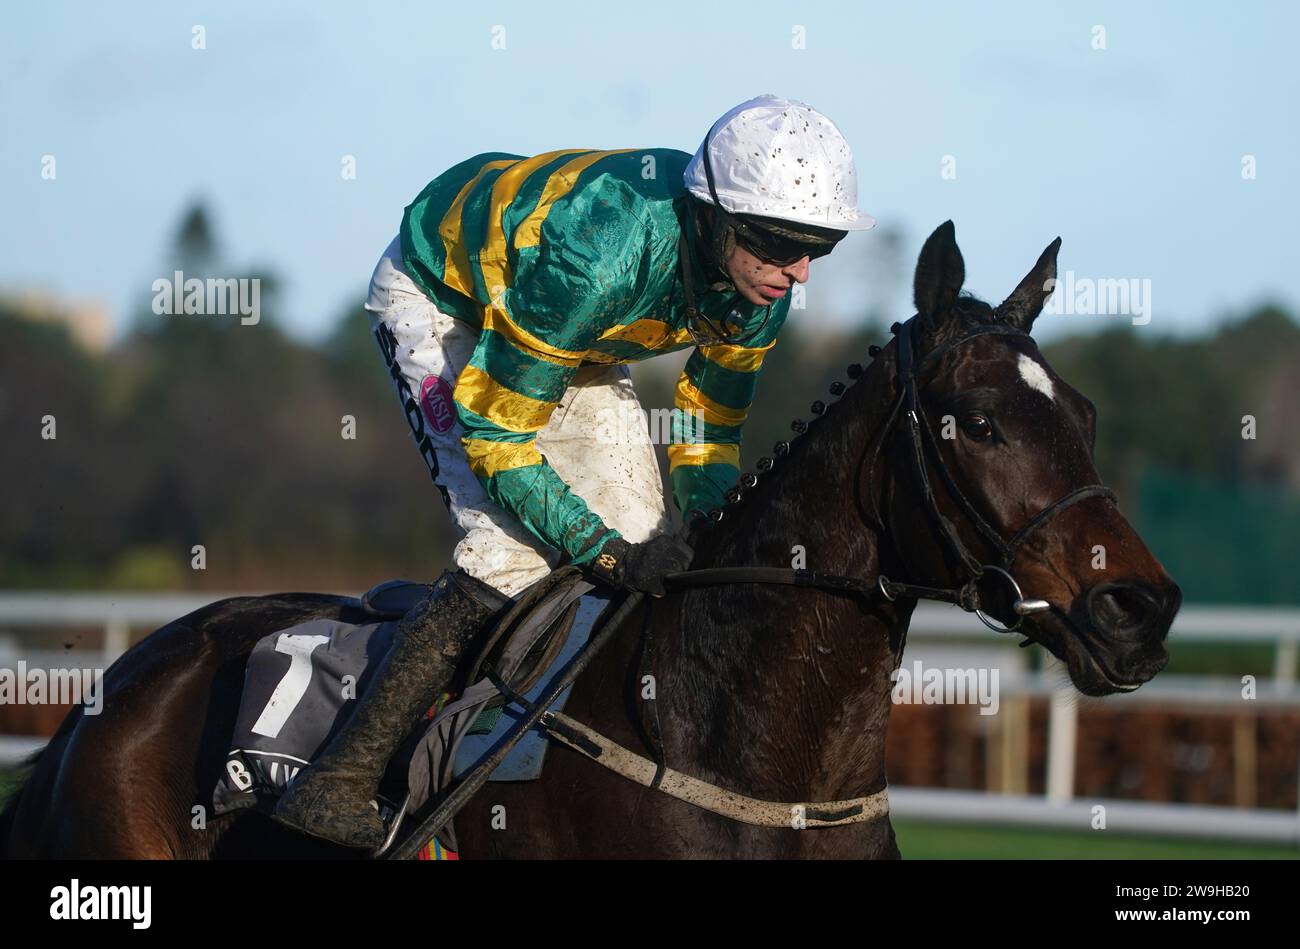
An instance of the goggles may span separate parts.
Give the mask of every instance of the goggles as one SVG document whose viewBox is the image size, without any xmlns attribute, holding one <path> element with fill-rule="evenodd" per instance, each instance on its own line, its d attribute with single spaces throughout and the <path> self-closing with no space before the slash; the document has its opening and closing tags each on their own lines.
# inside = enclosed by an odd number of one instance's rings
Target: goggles
<svg viewBox="0 0 1300 949">
<path fill-rule="evenodd" d="M 754 256 L 766 263 L 778 266 L 787 266 L 795 263 L 805 257 L 816 259 L 830 253 L 847 232 L 823 229 L 821 234 L 776 227 L 741 218 L 724 211 L 725 215 L 730 218 L 737 243 Z"/>
</svg>

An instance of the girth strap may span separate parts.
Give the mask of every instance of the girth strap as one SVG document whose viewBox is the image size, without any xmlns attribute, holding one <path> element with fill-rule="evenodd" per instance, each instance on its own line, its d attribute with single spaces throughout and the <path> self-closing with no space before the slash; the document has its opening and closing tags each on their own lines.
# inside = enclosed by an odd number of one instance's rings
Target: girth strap
<svg viewBox="0 0 1300 949">
<path fill-rule="evenodd" d="M 734 820 L 759 826 L 793 828 L 797 829 L 839 826 L 873 820 L 885 816 L 889 809 L 887 788 L 866 796 L 841 801 L 780 803 L 756 799 L 721 788 L 669 768 L 661 772 L 654 762 L 632 752 L 564 713 L 548 712 L 539 721 L 552 737 L 618 774 L 644 787 L 653 787 L 657 772 L 663 774 L 656 790 L 675 798 Z"/>
</svg>

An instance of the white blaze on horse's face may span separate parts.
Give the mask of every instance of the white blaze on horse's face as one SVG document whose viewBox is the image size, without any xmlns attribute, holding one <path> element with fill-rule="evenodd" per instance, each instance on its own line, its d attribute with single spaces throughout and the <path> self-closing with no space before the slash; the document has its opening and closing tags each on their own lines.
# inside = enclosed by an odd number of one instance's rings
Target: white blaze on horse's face
<svg viewBox="0 0 1300 949">
<path fill-rule="evenodd" d="M 1018 357 L 1018 368 L 1021 377 L 1027 385 L 1054 400 L 1054 386 L 1052 380 L 1044 367 L 1032 358 L 1021 353 Z"/>
</svg>

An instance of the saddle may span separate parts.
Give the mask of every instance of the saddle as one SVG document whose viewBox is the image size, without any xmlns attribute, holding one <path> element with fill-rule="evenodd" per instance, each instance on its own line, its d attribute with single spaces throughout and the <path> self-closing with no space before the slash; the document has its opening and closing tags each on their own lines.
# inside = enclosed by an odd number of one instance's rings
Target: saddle
<svg viewBox="0 0 1300 949">
<path fill-rule="evenodd" d="M 494 613 L 453 678 L 451 700 L 412 723 L 411 732 L 395 753 L 380 788 L 381 815 L 393 812 L 403 800 L 412 813 L 487 755 L 519 713 L 507 706 L 513 697 L 537 698 L 587 640 L 616 593 L 588 582 L 577 566 L 561 567 L 512 598 L 463 573 L 457 580 Z M 255 646 L 245 666 L 245 684 L 229 754 L 213 797 L 215 814 L 252 806 L 270 807 L 300 768 L 309 764 L 344 724 L 351 710 L 346 683 L 352 681 L 358 699 L 370 685 L 370 672 L 390 647 L 397 621 L 431 592 L 428 584 L 399 580 L 382 583 L 348 604 L 360 615 L 349 620 L 316 619 L 268 634 Z M 492 780 L 530 780 L 539 776 L 549 742 L 539 730 L 527 735 L 492 774 Z M 286 702 L 285 691 L 294 663 L 310 670 L 307 682 Z"/>
<path fill-rule="evenodd" d="M 581 597 L 593 588 L 577 567 L 561 567 L 512 598 L 466 573 L 456 579 L 494 614 L 485 627 L 490 631 L 462 661 L 453 684 L 469 685 L 496 674 L 516 692 L 526 693 L 553 664 L 573 628 Z M 373 587 L 360 598 L 360 609 L 380 620 L 398 620 L 429 595 L 433 585 L 405 580 L 391 580 Z M 500 694 L 488 707 L 503 705 L 507 698 Z"/>
</svg>

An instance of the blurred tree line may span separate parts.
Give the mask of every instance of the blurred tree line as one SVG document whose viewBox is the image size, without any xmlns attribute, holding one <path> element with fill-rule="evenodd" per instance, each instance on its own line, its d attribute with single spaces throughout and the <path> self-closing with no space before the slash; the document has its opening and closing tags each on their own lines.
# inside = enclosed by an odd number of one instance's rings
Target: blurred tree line
<svg viewBox="0 0 1300 949">
<path fill-rule="evenodd" d="M 332 334 L 318 347 L 294 341 L 276 327 L 276 282 L 272 274 L 247 272 L 262 279 L 262 320 L 251 327 L 230 316 L 158 316 L 143 302 L 124 341 L 99 355 L 74 344 L 64 326 L 29 321 L 0 301 L 0 426 L 6 450 L 0 489 L 0 587 L 357 590 L 390 577 L 431 578 L 448 560 L 454 540 L 445 510 L 412 443 L 359 302 L 340 313 Z M 1188 589 L 1188 598 L 1300 602 L 1294 571 L 1300 519 L 1300 325 L 1280 308 L 1266 306 L 1205 336 L 1182 338 L 1135 332 L 1126 324 L 1044 347 L 1059 374 L 1094 401 L 1099 409 L 1098 464 L 1153 548 Z M 813 311 L 794 312 L 766 363 L 745 437 L 743 468 L 791 435 L 790 419 L 811 417 L 808 408 L 854 362 L 867 363 L 867 346 L 889 338 L 878 298 L 866 299 L 868 315 L 852 333 L 822 329 Z M 182 268 L 187 277 L 232 276 L 201 206 L 185 215 L 163 273 Z M 669 407 L 682 352 L 633 367 L 644 408 Z M 895 233 L 880 244 L 887 257 L 872 282 L 911 278 Z M 190 569 L 194 544 L 206 548 L 206 571 Z M 1182 573 L 1202 567 L 1211 580 L 1189 587 Z M 1251 555 L 1283 565 L 1262 579 Z M 1242 439 L 1243 415 L 1255 418 L 1256 439 Z M 342 438 L 344 415 L 356 418 L 356 439 Z M 54 416 L 57 438 L 42 438 L 45 416 Z M 1222 513 L 1207 520 L 1204 513 L 1221 501 Z"/>
<path fill-rule="evenodd" d="M 236 316 L 156 316 L 145 301 L 124 341 L 99 357 L 74 346 L 63 327 L 26 321 L 0 310 L 0 419 L 6 450 L 0 505 L 0 586 L 143 587 L 147 588 L 350 589 L 395 576 L 428 577 L 445 558 L 451 541 L 442 504 L 410 439 L 359 302 L 341 315 L 332 334 L 317 348 L 292 341 L 276 325 L 276 282 L 271 275 L 247 272 L 262 279 L 260 322 L 245 327 Z M 187 214 L 162 275 L 181 268 L 186 277 L 231 276 L 201 207 Z M 193 545 L 205 547 L 206 570 L 191 570 Z M 43 416 L 55 417 L 57 438 L 41 439 Z M 356 440 L 342 438 L 344 415 L 356 418 Z"/>
</svg>

